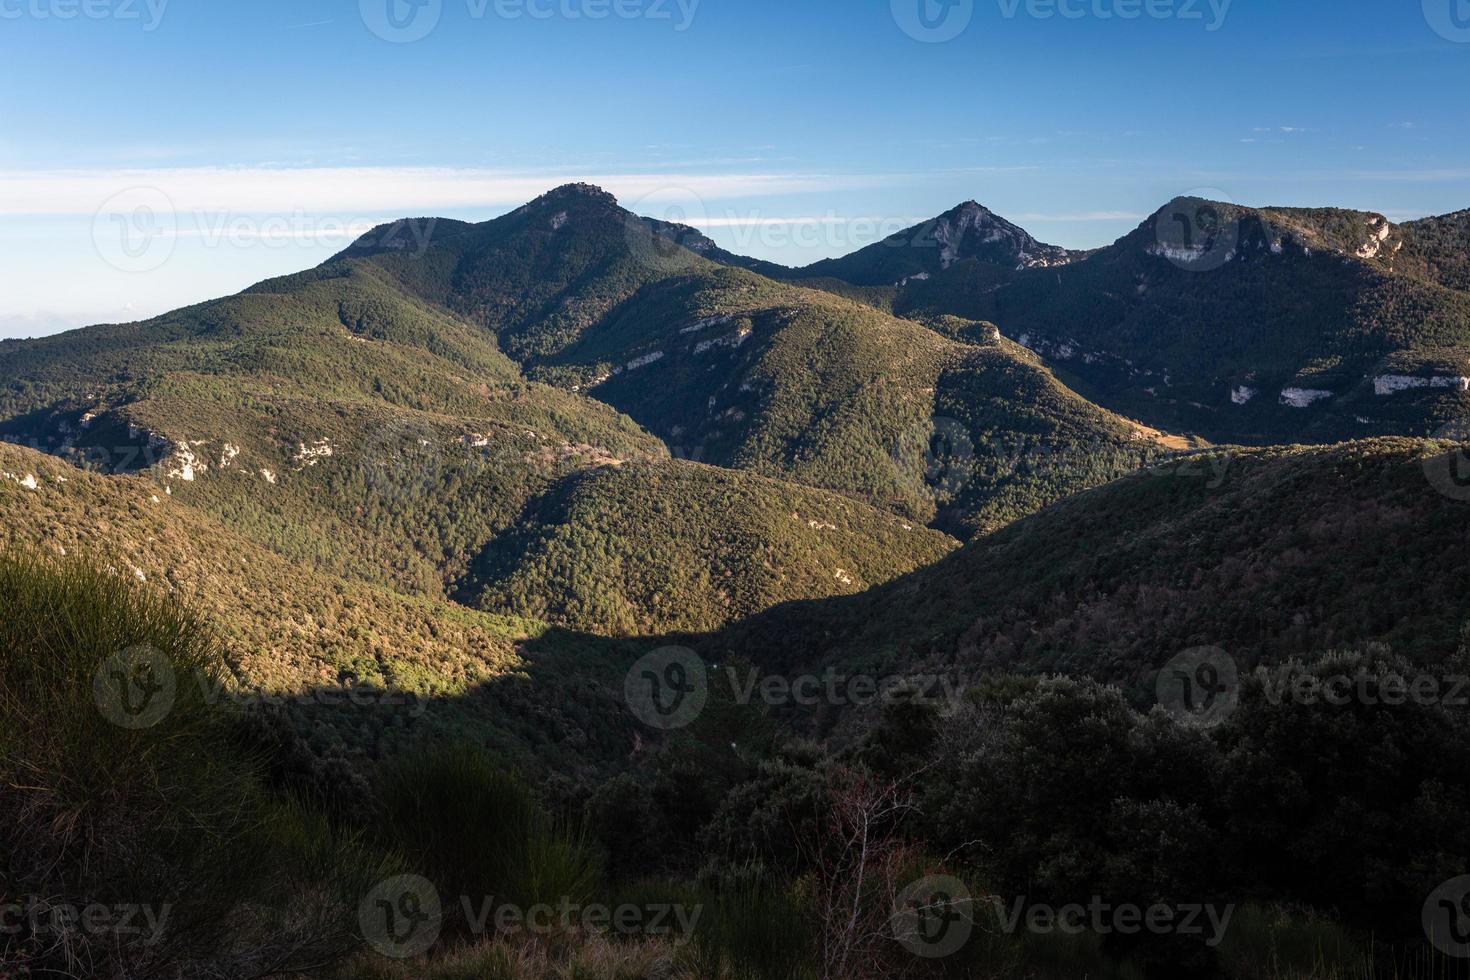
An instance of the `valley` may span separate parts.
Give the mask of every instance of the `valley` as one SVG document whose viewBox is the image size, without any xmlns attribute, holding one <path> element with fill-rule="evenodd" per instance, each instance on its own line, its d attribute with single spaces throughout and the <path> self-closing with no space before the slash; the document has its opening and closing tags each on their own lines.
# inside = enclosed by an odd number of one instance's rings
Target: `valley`
<svg viewBox="0 0 1470 980">
<path fill-rule="evenodd" d="M 1379 214 L 1174 201 L 1115 244 L 1083 252 L 1050 246 L 973 201 L 853 254 L 797 269 L 729 254 L 695 229 L 633 215 L 599 187 L 572 183 L 483 223 L 415 217 L 376 228 L 320 266 L 149 320 L 0 343 L 0 539 L 17 623 L 91 670 L 100 651 L 73 636 L 76 621 L 107 622 L 116 646 L 163 645 L 208 696 L 187 724 L 222 730 L 249 781 L 213 788 L 261 806 L 271 854 L 305 846 L 350 900 L 364 867 L 417 873 L 449 897 L 492 866 L 522 902 L 660 888 L 713 911 L 724 931 L 672 953 L 652 934 L 595 955 L 674 956 L 690 976 L 809 977 L 818 972 L 760 972 L 751 927 L 782 963 L 808 957 L 807 939 L 742 914 L 743 901 L 792 910 L 839 899 L 842 820 L 891 805 L 871 842 L 888 854 L 883 889 L 916 872 L 978 875 L 990 890 L 1068 902 L 1095 886 L 1134 902 L 1230 901 L 1248 924 L 1219 950 L 1170 939 L 1077 946 L 1077 962 L 1163 977 L 1182 962 L 1237 977 L 1261 945 L 1325 930 L 1347 960 L 1373 961 L 1364 934 L 1389 935 L 1392 955 L 1424 956 L 1405 906 L 1470 852 L 1455 813 L 1467 799 L 1464 711 L 1440 702 L 1388 716 L 1272 702 L 1273 684 L 1342 671 L 1453 674 L 1467 665 L 1464 417 L 1470 413 L 1470 230 L 1463 213 L 1396 224 Z M 1203 728 L 1160 700 L 1182 654 L 1207 648 L 1230 664 L 1232 715 Z M 324 959 L 356 975 L 392 976 L 377 939 L 323 924 Z M 957 970 L 1003 961 L 1038 971 L 1056 949 L 994 936 L 950 963 Z M 863 701 L 790 697 L 802 677 L 841 677 L 887 692 Z M 1362 851 L 1323 883 L 1281 870 L 1334 847 Z M 459 806 L 509 827 L 500 851 L 444 821 Z M 450 911 L 458 957 L 512 955 Z M 140 788 L 195 765 L 185 758 L 121 771 Z M 141 736 L 162 761 L 195 736 L 165 728 Z M 1440 841 L 1433 854 L 1409 853 L 1386 828 L 1404 825 Z M 18 658 L 0 684 L 18 706 L 31 676 Z M 874 970 L 905 969 L 891 945 L 872 945 Z M 688 721 L 659 698 L 697 699 Z M 176 952 L 182 970 L 208 961 L 193 948 Z M 45 621 L 46 604 L 78 613 Z"/>
</svg>

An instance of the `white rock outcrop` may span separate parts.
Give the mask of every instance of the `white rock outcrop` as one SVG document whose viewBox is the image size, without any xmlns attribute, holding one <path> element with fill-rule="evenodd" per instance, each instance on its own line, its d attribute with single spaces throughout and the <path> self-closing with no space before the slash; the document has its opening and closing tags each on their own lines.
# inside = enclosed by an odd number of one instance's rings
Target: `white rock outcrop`
<svg viewBox="0 0 1470 980">
<path fill-rule="evenodd" d="M 1461 391 L 1470 391 L 1470 377 L 1458 376 L 1436 376 L 1430 377 L 1402 375 L 1383 375 L 1374 378 L 1375 396 L 1386 396 L 1405 390 L 1429 388 L 1448 388 Z"/>
<path fill-rule="evenodd" d="M 752 330 L 747 326 L 734 334 L 719 338 L 700 342 L 693 348 L 693 353 L 698 355 L 716 347 L 725 346 L 739 348 L 751 336 Z"/>
<path fill-rule="evenodd" d="M 681 328 L 680 334 L 687 334 L 700 331 L 709 327 L 714 326 L 722 325 L 729 322 L 734 319 L 732 315 L 716 315 L 699 320 L 688 326 Z"/>
<path fill-rule="evenodd" d="M 1378 255 L 1391 233 L 1391 226 L 1383 219 L 1374 219 L 1374 224 L 1378 221 L 1383 221 L 1382 225 L 1375 230 L 1370 227 L 1370 236 L 1367 242 L 1359 248 L 1356 254 L 1361 258 L 1372 258 Z"/>
<path fill-rule="evenodd" d="M 334 456 L 334 450 L 328 437 L 323 437 L 318 439 L 310 445 L 299 443 L 294 459 L 301 467 L 309 467 L 317 465 L 322 459 Z"/>
<path fill-rule="evenodd" d="M 637 358 L 627 363 L 626 370 L 633 371 L 652 364 L 662 359 L 666 354 L 662 351 L 655 351 Z"/>
<path fill-rule="evenodd" d="M 1206 246 L 1199 246 L 1191 247 L 1166 244 L 1154 244 L 1145 249 L 1147 253 L 1155 256 L 1162 257 L 1172 262 L 1185 265 L 1192 265 L 1206 258 L 1210 252 L 1210 248 Z M 1225 258 L 1226 263 L 1230 261 L 1236 256 L 1232 249 Z"/>
<path fill-rule="evenodd" d="M 1280 397 L 1280 405 L 1301 409 L 1307 408 L 1316 402 L 1334 396 L 1331 391 L 1290 387 L 1282 390 Z"/>
<path fill-rule="evenodd" d="M 186 442 L 178 447 L 171 458 L 166 473 L 169 478 L 182 480 L 184 482 L 193 482 L 200 475 L 208 470 L 208 465 L 195 454 L 191 445 Z"/>
</svg>

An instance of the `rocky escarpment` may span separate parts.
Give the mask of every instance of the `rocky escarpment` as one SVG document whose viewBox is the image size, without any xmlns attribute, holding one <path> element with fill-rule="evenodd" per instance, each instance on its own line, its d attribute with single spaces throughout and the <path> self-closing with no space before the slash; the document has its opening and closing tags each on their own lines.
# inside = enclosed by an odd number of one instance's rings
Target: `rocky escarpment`
<svg viewBox="0 0 1470 980">
<path fill-rule="evenodd" d="M 1041 243 L 1028 232 L 972 200 L 964 203 L 924 226 L 937 246 L 941 268 L 946 269 L 960 261 L 972 259 L 1020 269 L 1066 264 L 1076 258 L 1076 253 L 1060 247 Z"/>
</svg>

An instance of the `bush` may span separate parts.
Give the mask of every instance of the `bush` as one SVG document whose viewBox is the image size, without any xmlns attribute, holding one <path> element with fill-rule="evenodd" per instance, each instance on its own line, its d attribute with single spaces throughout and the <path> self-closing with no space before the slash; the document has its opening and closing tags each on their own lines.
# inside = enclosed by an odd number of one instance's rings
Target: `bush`
<svg viewBox="0 0 1470 980">
<path fill-rule="evenodd" d="M 439 891 L 448 927 L 470 925 L 456 917 L 463 898 L 475 907 L 488 898 L 525 907 L 542 903 L 587 902 L 601 881 L 600 861 L 579 835 L 560 825 L 543 809 L 522 780 L 483 749 L 469 743 L 453 742 L 399 760 L 384 772 L 381 790 L 387 842 L 402 850 Z"/>
<path fill-rule="evenodd" d="M 5 904 L 25 906 L 19 933 L 0 935 L 0 961 L 63 976 L 252 976 L 304 968 L 352 952 L 356 899 L 379 866 L 354 843 L 269 793 L 255 775 L 254 760 L 241 754 L 229 717 L 209 704 L 218 670 L 215 646 L 205 625 L 173 600 L 108 572 L 81 565 L 55 566 L 15 555 L 0 557 L 0 890 Z M 72 921 L 68 909 L 93 909 L 92 923 Z"/>
</svg>

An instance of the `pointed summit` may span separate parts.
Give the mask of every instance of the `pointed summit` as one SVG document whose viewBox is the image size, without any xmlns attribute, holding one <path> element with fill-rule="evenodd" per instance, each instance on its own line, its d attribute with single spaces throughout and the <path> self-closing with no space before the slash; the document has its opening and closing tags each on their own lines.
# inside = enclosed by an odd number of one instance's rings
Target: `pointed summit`
<svg viewBox="0 0 1470 980">
<path fill-rule="evenodd" d="M 913 280 L 927 280 L 959 263 L 974 261 L 996 267 L 1005 274 L 1025 268 L 1066 264 L 1077 257 L 1077 253 L 1039 242 L 1027 232 L 974 200 L 968 200 L 933 218 L 847 256 L 818 263 L 799 271 L 803 277 L 829 277 L 864 286 L 901 286 Z"/>
<path fill-rule="evenodd" d="M 972 259 L 1017 269 L 1064 264 L 1071 260 L 1071 253 L 1064 249 L 1039 242 L 1028 232 L 975 201 L 969 200 L 919 228 L 929 230 L 940 251 L 941 268 L 947 268 L 958 262 Z"/>
</svg>

